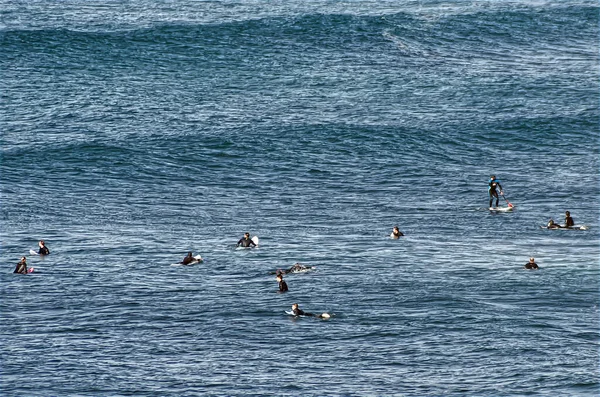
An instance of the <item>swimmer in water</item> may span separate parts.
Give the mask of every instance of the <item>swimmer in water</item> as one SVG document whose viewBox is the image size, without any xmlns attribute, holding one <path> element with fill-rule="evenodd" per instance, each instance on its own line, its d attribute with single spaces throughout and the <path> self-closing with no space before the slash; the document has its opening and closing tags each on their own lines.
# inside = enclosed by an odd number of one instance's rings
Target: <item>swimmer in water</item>
<svg viewBox="0 0 600 397">
<path fill-rule="evenodd" d="M 317 315 L 310 313 L 302 311 L 304 310 L 299 309 L 299 307 L 297 303 L 292 304 L 292 312 L 294 316 L 310 316 L 324 319 L 328 319 L 331 317 L 328 313 L 324 313 Z"/>
<path fill-rule="evenodd" d="M 15 269 L 13 273 L 23 274 L 27 274 L 28 272 L 27 266 L 26 257 L 22 257 L 19 263 L 17 264 Z"/>
<path fill-rule="evenodd" d="M 283 280 L 283 276 L 280 274 L 279 273 L 276 277 L 276 279 L 278 282 L 279 288 L 279 292 L 282 293 L 286 292 L 288 291 L 288 287 L 286 282 Z"/>
<path fill-rule="evenodd" d="M 571 216 L 569 211 L 566 211 L 565 214 L 565 228 L 570 228 L 574 226 L 574 221 L 572 217 Z"/>
<path fill-rule="evenodd" d="M 400 233 L 398 226 L 394 226 L 393 229 L 391 236 L 393 239 L 397 239 L 401 236 L 405 236 L 404 235 L 401 231 Z"/>
<path fill-rule="evenodd" d="M 50 253 L 49 249 L 48 249 L 43 240 L 40 240 L 38 246 L 39 244 L 39 249 L 38 254 L 41 255 L 49 255 Z"/>
<path fill-rule="evenodd" d="M 524 268 L 527 269 L 533 270 L 535 269 L 539 269 L 538 265 L 535 262 L 535 260 L 532 256 L 529 260 L 529 262 L 525 264 Z"/>
<path fill-rule="evenodd" d="M 489 207 L 492 208 L 493 199 L 495 198 L 496 200 L 496 206 L 494 207 L 498 207 L 499 202 L 498 189 L 500 189 L 500 195 L 502 195 L 503 194 L 502 187 L 500 183 L 500 180 L 496 179 L 495 175 L 491 175 L 490 178 L 488 190 L 489 194 L 490 201 L 489 202 Z"/>
<path fill-rule="evenodd" d="M 293 266 L 288 269 L 283 270 L 281 269 L 275 270 L 277 271 L 273 273 L 275 274 L 285 274 L 303 272 L 315 269 L 315 267 L 311 266 L 305 266 L 299 263 L 295 263 Z"/>
<path fill-rule="evenodd" d="M 244 235 L 244 237 L 237 242 L 236 247 L 240 246 L 241 245 L 243 247 L 249 247 L 251 246 L 256 247 L 256 244 L 250 239 L 250 235 L 247 231 Z"/>
</svg>

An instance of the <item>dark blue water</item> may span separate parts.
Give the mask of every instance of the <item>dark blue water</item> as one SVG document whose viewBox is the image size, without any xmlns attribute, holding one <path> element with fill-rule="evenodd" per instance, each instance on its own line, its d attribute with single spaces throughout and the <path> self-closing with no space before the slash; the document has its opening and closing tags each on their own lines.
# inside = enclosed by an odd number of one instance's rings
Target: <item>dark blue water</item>
<svg viewBox="0 0 600 397">
<path fill-rule="evenodd" d="M 8 396 L 320 395 L 479 396 L 595 396 L 600 393 L 599 282 L 599 6 L 595 1 L 500 1 L 210 2 L 74 1 L 0 2 L 1 187 L 0 292 L 1 337 L 0 394 Z M 487 179 L 497 174 L 515 211 L 496 214 L 487 211 Z M 299 262 L 318 267 L 314 272 L 286 276 L 290 292 L 279 295 L 272 271 Z M 542 230 L 550 217 L 562 222 L 566 209 L 585 230 Z M 285 315 L 295 301 L 306 311 L 333 313 L 329 321 Z M 258 249 L 236 250 L 233 246 L 246 230 L 261 239 Z M 172 266 L 190 250 L 206 259 L 193 267 Z M 36 271 L 27 277 L 11 273 L 23 254 Z M 53 253 L 44 259 L 27 254 L 43 238 Z M 534 255 L 541 270 L 528 272 L 521 267 Z M 398 241 L 388 238 L 395 223 L 406 235 Z"/>
</svg>

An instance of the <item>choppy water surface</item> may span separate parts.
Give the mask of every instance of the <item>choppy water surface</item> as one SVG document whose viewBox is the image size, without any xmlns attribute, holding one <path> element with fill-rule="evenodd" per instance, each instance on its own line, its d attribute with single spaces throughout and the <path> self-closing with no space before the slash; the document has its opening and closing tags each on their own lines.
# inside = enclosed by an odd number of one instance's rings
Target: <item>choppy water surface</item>
<svg viewBox="0 0 600 397">
<path fill-rule="evenodd" d="M 2 348 L 0 390 L 6 396 L 89 395 L 555 395 L 596 396 L 599 391 L 598 56 L 598 6 L 596 2 L 521 1 L 297 2 L 90 2 L 0 2 L 2 197 L 0 301 Z M 487 178 L 496 173 L 516 209 L 511 214 L 487 212 Z M 15 263 L 43 238 L 53 253 L 45 259 L 28 257 L 36 272 L 27 276 L 12 275 Z M 279 295 L 272 271 L 296 262 L 317 266 L 317 271 L 285 277 L 291 292 Z M 306 311 L 334 313 L 332 320 L 294 319 L 284 314 L 295 301 Z M 562 221 L 566 209 L 586 231 L 540 229 L 551 218 Z M 246 230 L 262 239 L 258 249 L 236 250 L 233 246 Z M 204 256 L 205 263 L 190 267 L 172 266 L 191 250 Z M 521 268 L 532 255 L 542 269 L 531 273 Z M 396 223 L 407 236 L 397 241 L 387 237 Z"/>
</svg>

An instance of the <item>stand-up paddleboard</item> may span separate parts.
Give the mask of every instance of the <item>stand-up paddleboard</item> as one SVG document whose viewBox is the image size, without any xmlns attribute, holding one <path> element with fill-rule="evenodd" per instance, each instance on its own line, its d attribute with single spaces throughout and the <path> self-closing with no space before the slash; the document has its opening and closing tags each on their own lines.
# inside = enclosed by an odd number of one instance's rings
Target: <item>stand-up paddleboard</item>
<svg viewBox="0 0 600 397">
<path fill-rule="evenodd" d="M 547 226 L 541 226 L 542 229 L 555 230 L 588 230 L 589 228 L 588 226 L 584 225 L 573 225 L 575 226 L 567 227 L 562 226 L 558 227 L 554 227 L 550 228 Z"/>
<path fill-rule="evenodd" d="M 514 206 L 511 206 L 507 207 L 490 207 L 489 210 L 491 212 L 508 212 L 513 211 L 515 207 Z"/>
</svg>

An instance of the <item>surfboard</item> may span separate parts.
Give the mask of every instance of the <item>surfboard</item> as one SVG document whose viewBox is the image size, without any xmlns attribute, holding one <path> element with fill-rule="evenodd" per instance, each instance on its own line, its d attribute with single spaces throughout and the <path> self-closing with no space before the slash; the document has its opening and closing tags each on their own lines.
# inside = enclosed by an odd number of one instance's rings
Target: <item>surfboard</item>
<svg viewBox="0 0 600 397">
<path fill-rule="evenodd" d="M 32 249 L 29 250 L 30 255 L 38 255 L 38 253 Z"/>
<path fill-rule="evenodd" d="M 588 230 L 589 228 L 588 226 L 584 225 L 575 225 L 569 228 L 563 227 L 548 228 L 548 226 L 541 226 L 542 229 L 555 230 Z"/>
<path fill-rule="evenodd" d="M 33 273 L 34 272 L 34 268 L 33 267 L 29 267 L 31 268 L 28 268 L 27 273 Z"/>
<path fill-rule="evenodd" d="M 295 316 L 293 312 L 294 311 L 285 311 L 286 314 L 290 315 Z"/>
<path fill-rule="evenodd" d="M 259 240 L 258 236 L 255 236 L 250 239 L 254 242 L 254 245 L 255 243 L 258 247 L 259 241 Z"/>
</svg>

